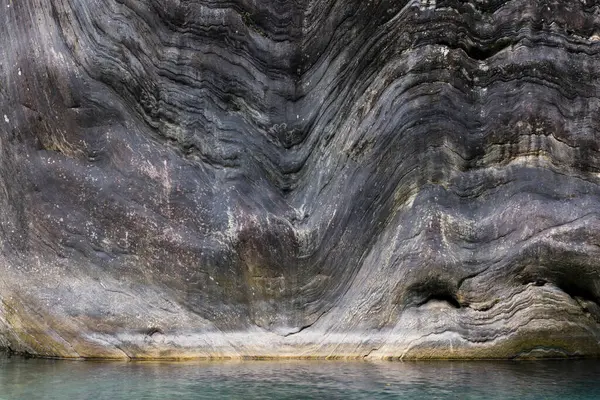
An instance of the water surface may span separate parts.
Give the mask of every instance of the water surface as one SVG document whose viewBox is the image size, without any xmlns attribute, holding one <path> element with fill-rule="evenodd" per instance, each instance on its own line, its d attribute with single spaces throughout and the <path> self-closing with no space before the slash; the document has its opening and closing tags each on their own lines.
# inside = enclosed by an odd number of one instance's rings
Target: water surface
<svg viewBox="0 0 600 400">
<path fill-rule="evenodd" d="M 301 361 L 273 362 L 269 361 L 168 363 L 160 362 L 93 362 L 25 359 L 18 357 L 4 357 L 0 356 L 0 399 L 162 399 L 331 399 L 570 399 L 600 399 L 600 361 L 558 361 L 430 362 L 375 362 Z"/>
</svg>

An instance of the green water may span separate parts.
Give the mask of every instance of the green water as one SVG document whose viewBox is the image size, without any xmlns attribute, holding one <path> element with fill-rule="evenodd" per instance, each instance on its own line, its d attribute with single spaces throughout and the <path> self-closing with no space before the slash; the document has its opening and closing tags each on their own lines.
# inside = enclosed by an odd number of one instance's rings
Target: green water
<svg viewBox="0 0 600 400">
<path fill-rule="evenodd" d="M 178 399 L 424 399 L 600 399 L 600 361 L 488 362 L 376 362 L 321 362 L 317 361 L 263 362 L 200 362 L 190 363 L 82 362 L 0 357 L 0 399 Z"/>
</svg>

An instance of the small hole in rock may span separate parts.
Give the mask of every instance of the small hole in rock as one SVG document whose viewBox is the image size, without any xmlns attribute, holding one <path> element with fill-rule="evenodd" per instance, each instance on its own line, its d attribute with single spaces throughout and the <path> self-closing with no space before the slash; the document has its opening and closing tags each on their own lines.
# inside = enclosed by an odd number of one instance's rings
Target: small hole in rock
<svg viewBox="0 0 600 400">
<path fill-rule="evenodd" d="M 156 327 L 151 327 L 153 328 L 149 328 L 146 332 L 147 337 L 148 336 L 152 336 L 156 334 L 161 334 L 163 333 L 161 329 Z"/>
<path fill-rule="evenodd" d="M 419 305 L 423 305 L 431 301 L 435 301 L 446 302 L 454 308 L 461 308 L 461 305 L 455 297 L 449 294 L 437 294 L 435 295 L 431 295 L 423 302 Z"/>
</svg>

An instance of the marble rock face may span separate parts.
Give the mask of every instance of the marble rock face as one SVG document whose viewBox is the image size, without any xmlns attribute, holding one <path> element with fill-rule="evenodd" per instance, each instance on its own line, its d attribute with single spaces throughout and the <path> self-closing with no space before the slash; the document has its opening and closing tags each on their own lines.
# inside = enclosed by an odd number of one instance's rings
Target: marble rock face
<svg viewBox="0 0 600 400">
<path fill-rule="evenodd" d="M 318 357 L 417 358 L 484 358 L 600 356 L 600 1 L 587 0 L 0 0 L 0 347 L 33 355 L 86 358 Z"/>
</svg>

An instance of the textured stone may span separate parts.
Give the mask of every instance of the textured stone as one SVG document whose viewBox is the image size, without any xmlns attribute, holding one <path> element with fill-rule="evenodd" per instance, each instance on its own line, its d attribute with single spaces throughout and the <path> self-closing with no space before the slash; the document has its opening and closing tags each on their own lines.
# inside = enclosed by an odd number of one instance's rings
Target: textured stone
<svg viewBox="0 0 600 400">
<path fill-rule="evenodd" d="M 594 0 L 342 0 L 0 0 L 0 347 L 43 356 L 129 358 L 244 357 L 499 358 L 600 355 L 600 92 L 600 5 Z"/>
</svg>

